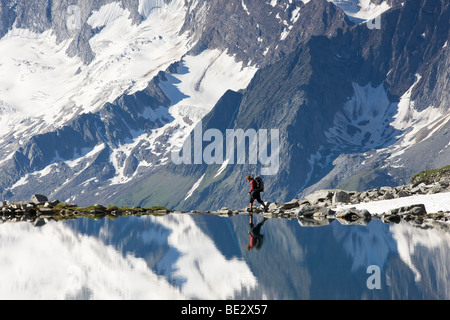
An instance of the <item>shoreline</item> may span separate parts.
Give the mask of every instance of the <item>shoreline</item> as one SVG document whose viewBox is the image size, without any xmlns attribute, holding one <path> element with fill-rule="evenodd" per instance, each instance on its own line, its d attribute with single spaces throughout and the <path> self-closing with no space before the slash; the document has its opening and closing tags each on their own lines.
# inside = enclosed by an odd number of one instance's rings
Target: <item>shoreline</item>
<svg viewBox="0 0 450 320">
<path fill-rule="evenodd" d="M 332 220 L 338 220 L 341 224 L 350 225 L 367 225 L 371 219 L 378 219 L 386 223 L 412 222 L 419 224 L 426 220 L 432 220 L 442 222 L 450 226 L 450 209 L 430 211 L 429 203 L 444 203 L 450 206 L 450 191 L 441 193 L 424 195 L 416 195 L 394 199 L 373 201 L 356 204 L 347 204 L 341 203 L 329 206 L 327 202 L 317 201 L 318 203 L 312 204 L 307 200 L 293 200 L 287 203 L 270 203 L 269 210 L 265 212 L 259 207 L 255 207 L 253 214 L 262 215 L 267 218 L 298 219 L 303 226 L 320 226 L 329 224 Z M 124 216 L 143 216 L 147 215 L 162 216 L 173 214 L 215 215 L 226 217 L 230 217 L 241 214 L 249 214 L 246 209 L 232 210 L 225 207 L 217 210 L 203 212 L 192 210 L 193 211 L 171 210 L 163 207 L 143 208 L 136 207 L 132 208 L 111 206 L 107 207 L 100 205 L 81 207 L 71 204 L 58 203 L 54 206 L 50 206 L 50 202 L 40 203 L 27 202 L 11 203 L 0 202 L 0 223 L 7 222 L 28 222 L 36 225 L 42 220 L 66 221 L 81 218 L 101 219 L 106 218 L 113 219 Z M 332 192 L 328 190 L 328 195 L 334 195 L 342 190 Z M 412 201 L 416 199 L 421 201 Z"/>
<path fill-rule="evenodd" d="M 406 185 L 394 187 L 382 187 L 361 192 L 336 189 L 326 189 L 318 190 L 308 195 L 303 199 L 294 199 L 285 203 L 272 203 L 265 201 L 269 209 L 265 211 L 260 207 L 254 207 L 254 213 L 270 218 L 298 219 L 311 226 L 328 224 L 331 220 L 337 219 L 344 224 L 351 224 L 366 225 L 372 218 L 381 220 L 386 223 L 406 221 L 413 221 L 420 224 L 425 219 L 430 219 L 450 225 L 450 176 L 445 175 L 434 178 L 430 181 L 419 179 Z M 149 208 L 133 207 L 135 208 L 111 206 L 105 207 L 99 204 L 86 207 L 80 207 L 75 204 L 62 203 L 57 200 L 50 200 L 44 195 L 34 194 L 28 202 L 18 202 L 0 201 L 0 222 L 15 222 L 26 221 L 34 223 L 43 219 L 66 220 L 84 217 L 99 219 L 106 217 L 113 219 L 120 216 L 137 216 L 148 215 L 163 216 L 169 214 L 208 214 L 228 217 L 240 214 L 248 214 L 247 208 L 235 210 L 226 207 L 216 210 L 202 212 L 194 210 L 190 211 L 173 210 L 160 206 Z"/>
</svg>

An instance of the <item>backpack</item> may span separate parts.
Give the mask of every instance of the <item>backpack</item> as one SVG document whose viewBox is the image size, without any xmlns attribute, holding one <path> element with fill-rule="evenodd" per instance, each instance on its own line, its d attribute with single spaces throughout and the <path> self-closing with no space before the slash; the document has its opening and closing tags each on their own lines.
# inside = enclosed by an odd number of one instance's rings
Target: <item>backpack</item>
<svg viewBox="0 0 450 320">
<path fill-rule="evenodd" d="M 256 190 L 260 192 L 264 192 L 264 184 L 262 178 L 258 176 L 258 177 L 255 178 L 256 186 Z"/>
<path fill-rule="evenodd" d="M 256 242 L 254 246 L 257 250 L 261 249 L 261 248 L 263 244 L 264 236 L 262 235 L 257 235 L 256 238 Z"/>
</svg>

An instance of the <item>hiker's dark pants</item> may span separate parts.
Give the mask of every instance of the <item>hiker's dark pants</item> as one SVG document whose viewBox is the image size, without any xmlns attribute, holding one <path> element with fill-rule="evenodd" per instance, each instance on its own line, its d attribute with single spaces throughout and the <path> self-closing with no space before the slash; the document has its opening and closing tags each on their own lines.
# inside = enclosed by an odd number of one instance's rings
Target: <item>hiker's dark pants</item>
<svg viewBox="0 0 450 320">
<path fill-rule="evenodd" d="M 252 192 L 250 196 L 250 202 L 252 205 L 255 200 L 256 200 L 261 204 L 263 204 L 263 200 L 262 202 L 260 195 L 260 191 L 255 191 L 257 190 L 253 191 Z"/>
</svg>

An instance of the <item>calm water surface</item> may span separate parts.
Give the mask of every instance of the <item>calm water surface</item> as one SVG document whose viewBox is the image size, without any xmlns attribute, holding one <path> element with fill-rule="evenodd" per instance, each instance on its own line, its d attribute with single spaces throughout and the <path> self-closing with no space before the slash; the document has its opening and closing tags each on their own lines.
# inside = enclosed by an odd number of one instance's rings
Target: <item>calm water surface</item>
<svg viewBox="0 0 450 320">
<path fill-rule="evenodd" d="M 167 216 L 121 217 L 114 220 L 108 219 L 95 220 L 84 218 L 63 222 L 50 221 L 40 226 L 25 222 L 0 224 L 0 299 L 401 299 L 450 299 L 450 232 L 448 224 L 418 227 L 408 223 L 386 224 L 374 219 L 365 226 L 357 225 L 344 225 L 335 220 L 327 225 L 311 227 L 306 221 L 279 219 L 267 219 L 260 230 L 264 240 L 256 242 L 261 246 L 250 251 L 245 248 L 249 243 L 249 217 L 243 214 L 229 218 L 209 215 L 172 214 Z M 260 216 L 254 215 L 255 225 L 264 219 Z"/>
</svg>

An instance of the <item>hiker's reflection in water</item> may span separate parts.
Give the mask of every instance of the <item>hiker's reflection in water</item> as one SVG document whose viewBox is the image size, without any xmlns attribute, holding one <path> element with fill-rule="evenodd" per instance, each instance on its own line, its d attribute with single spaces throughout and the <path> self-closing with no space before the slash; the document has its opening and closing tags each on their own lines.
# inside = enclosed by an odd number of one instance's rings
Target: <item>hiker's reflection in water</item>
<svg viewBox="0 0 450 320">
<path fill-rule="evenodd" d="M 249 251 L 255 248 L 258 250 L 260 249 L 263 243 L 263 237 L 264 237 L 261 233 L 261 228 L 265 222 L 266 222 L 267 218 L 265 218 L 254 226 L 253 215 L 249 213 L 250 221 L 250 229 L 248 233 L 250 237 L 250 241 L 247 245 L 246 247 L 247 251 Z"/>
</svg>

